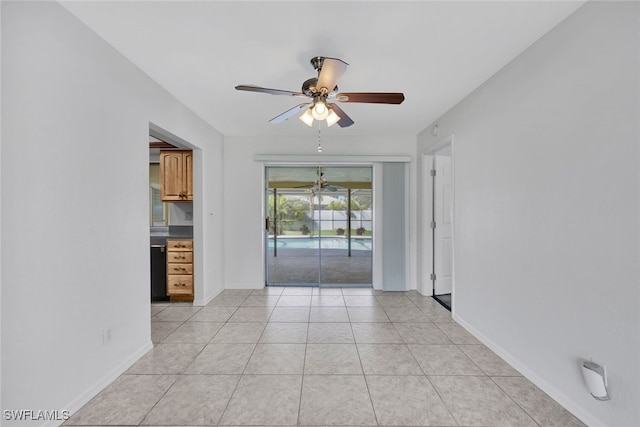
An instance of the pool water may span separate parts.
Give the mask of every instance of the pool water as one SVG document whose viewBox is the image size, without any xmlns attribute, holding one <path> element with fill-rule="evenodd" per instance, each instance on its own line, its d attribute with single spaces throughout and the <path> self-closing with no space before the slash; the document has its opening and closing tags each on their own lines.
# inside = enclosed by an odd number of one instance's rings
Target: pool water
<svg viewBox="0 0 640 427">
<path fill-rule="evenodd" d="M 319 243 L 319 237 L 277 237 L 277 249 L 318 249 Z M 347 238 L 331 236 L 333 237 L 321 237 L 321 249 L 339 249 L 348 250 L 348 242 Z M 371 238 L 351 238 L 351 250 L 362 250 L 371 251 L 372 247 L 372 243 Z M 268 248 L 274 248 L 274 239 L 269 236 L 268 243 Z"/>
</svg>

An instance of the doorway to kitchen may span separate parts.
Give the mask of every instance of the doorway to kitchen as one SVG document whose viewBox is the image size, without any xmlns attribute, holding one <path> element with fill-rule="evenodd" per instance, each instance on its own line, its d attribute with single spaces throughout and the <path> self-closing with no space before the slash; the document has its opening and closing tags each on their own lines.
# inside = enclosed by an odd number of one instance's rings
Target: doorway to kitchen
<svg viewBox="0 0 640 427">
<path fill-rule="evenodd" d="M 156 303 L 170 301 L 193 302 L 197 289 L 195 281 L 200 279 L 195 269 L 194 255 L 200 246 L 194 243 L 194 209 L 193 205 L 194 159 L 193 153 L 198 151 L 196 147 L 192 147 L 185 141 L 150 123 L 149 128 L 149 217 L 150 261 L 151 285 L 151 301 Z"/>
<path fill-rule="evenodd" d="M 355 166 L 315 165 L 311 166 L 270 166 L 265 168 L 265 255 L 266 284 L 271 286 L 372 287 L 373 221 L 372 215 L 373 209 L 372 166 Z"/>
</svg>

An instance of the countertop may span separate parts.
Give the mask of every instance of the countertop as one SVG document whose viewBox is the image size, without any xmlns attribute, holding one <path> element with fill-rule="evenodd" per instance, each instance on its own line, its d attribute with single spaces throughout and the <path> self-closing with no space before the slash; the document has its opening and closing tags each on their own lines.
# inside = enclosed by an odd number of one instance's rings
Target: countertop
<svg viewBox="0 0 640 427">
<path fill-rule="evenodd" d="M 192 226 L 171 226 L 167 227 L 150 227 L 150 245 L 165 245 L 168 239 L 176 239 L 189 240 L 193 239 L 193 230 Z"/>
</svg>

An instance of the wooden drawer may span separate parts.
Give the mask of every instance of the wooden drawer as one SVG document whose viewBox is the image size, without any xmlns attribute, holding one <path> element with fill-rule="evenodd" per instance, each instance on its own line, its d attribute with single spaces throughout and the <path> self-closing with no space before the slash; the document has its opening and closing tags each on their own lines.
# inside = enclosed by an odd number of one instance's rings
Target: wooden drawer
<svg viewBox="0 0 640 427">
<path fill-rule="evenodd" d="M 167 295 L 184 294 L 193 294 L 193 276 L 189 275 L 168 275 L 167 282 Z"/>
<path fill-rule="evenodd" d="M 166 245 L 168 251 L 192 251 L 193 249 L 193 241 L 191 240 L 167 240 Z"/>
<path fill-rule="evenodd" d="M 188 275 L 193 274 L 193 263 L 167 263 L 167 275 Z"/>
<path fill-rule="evenodd" d="M 167 263 L 193 263 L 193 252 L 167 251 Z"/>
</svg>

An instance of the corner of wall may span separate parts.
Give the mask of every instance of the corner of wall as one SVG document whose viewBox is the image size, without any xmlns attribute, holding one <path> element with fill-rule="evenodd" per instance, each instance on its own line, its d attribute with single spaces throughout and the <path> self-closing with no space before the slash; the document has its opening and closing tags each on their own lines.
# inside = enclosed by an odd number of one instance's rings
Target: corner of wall
<svg viewBox="0 0 640 427">
<path fill-rule="evenodd" d="M 195 306 L 205 306 L 210 302 L 217 296 L 224 291 L 224 287 L 220 287 L 213 291 L 214 292 L 208 295 L 205 295 L 201 298 L 195 298 L 193 302 L 194 307 Z"/>
</svg>

